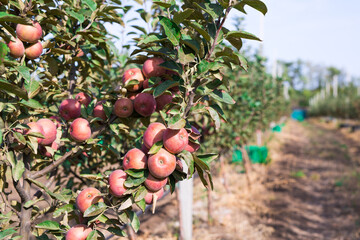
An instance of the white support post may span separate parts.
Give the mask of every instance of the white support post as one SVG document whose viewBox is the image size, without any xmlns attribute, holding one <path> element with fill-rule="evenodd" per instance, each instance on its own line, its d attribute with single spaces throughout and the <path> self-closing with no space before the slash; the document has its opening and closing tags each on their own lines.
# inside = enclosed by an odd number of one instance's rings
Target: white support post
<svg viewBox="0 0 360 240">
<path fill-rule="evenodd" d="M 182 224 L 182 226 L 180 226 L 182 232 L 181 233 L 182 240 L 192 240 L 193 217 L 192 215 L 193 211 L 193 178 L 185 180 L 179 182 L 179 195 L 180 204 L 181 218 L 180 224 Z M 188 167 L 184 161 L 182 161 L 183 165 L 183 168 L 184 172 L 188 172 Z"/>
<path fill-rule="evenodd" d="M 338 96 L 338 77 L 336 74 L 333 79 L 333 96 L 336 97 Z"/>
</svg>

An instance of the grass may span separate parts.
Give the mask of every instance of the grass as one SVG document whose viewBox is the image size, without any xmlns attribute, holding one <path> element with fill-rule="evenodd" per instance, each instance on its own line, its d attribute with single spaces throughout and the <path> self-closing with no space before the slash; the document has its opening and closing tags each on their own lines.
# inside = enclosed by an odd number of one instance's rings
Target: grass
<svg viewBox="0 0 360 240">
<path fill-rule="evenodd" d="M 291 177 L 296 178 L 302 178 L 306 177 L 306 174 L 301 170 L 300 170 L 296 172 L 291 172 L 290 175 Z"/>
</svg>

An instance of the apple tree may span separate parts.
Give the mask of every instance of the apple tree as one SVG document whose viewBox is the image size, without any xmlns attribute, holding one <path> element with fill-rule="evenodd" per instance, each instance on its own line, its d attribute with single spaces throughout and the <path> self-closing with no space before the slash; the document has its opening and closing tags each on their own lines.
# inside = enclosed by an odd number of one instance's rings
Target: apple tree
<svg viewBox="0 0 360 240">
<path fill-rule="evenodd" d="M 242 46 L 242 39 L 259 39 L 246 31 L 231 31 L 223 26 L 231 10 L 245 13 L 246 4 L 266 14 L 267 8 L 260 0 L 222 1 L 199 0 L 195 1 L 154 1 L 150 12 L 145 8 L 137 11 L 151 27 L 149 31 L 137 26 L 142 33 L 134 39 L 131 56 L 120 55 L 114 44 L 114 36 L 108 33 L 105 24 L 118 24 L 119 29 L 124 26 L 123 17 L 130 12 L 133 5 L 116 0 L 95 0 L 63 1 L 43 0 L 19 1 L 1 0 L 0 35 L 3 41 L 0 45 L 0 125 L 0 148 L 1 228 L 0 236 L 15 239 L 64 239 L 102 239 L 106 233 L 125 236 L 124 225 L 129 225 L 137 232 L 140 223 L 136 213 L 137 208 L 144 211 L 147 204 L 155 203 L 162 196 L 165 185 L 173 192 L 176 182 L 192 177 L 196 171 L 205 187 L 212 188 L 210 163 L 217 158 L 217 154 L 204 151 L 198 154 L 200 133 L 195 126 L 198 115 L 209 116 L 218 130 L 222 119 L 226 120 L 223 107 L 235 102 L 229 94 L 231 87 L 229 76 L 233 70 L 247 65 L 245 58 L 238 52 Z M 189 172 L 183 172 L 182 163 L 188 164 Z"/>
</svg>

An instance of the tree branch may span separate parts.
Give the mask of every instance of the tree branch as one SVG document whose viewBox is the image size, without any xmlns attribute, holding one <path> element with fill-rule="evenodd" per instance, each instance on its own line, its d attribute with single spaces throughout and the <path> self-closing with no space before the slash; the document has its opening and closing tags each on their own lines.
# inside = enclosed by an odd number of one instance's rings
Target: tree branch
<svg viewBox="0 0 360 240">
<path fill-rule="evenodd" d="M 56 168 L 61 164 L 68 158 L 74 154 L 76 154 L 81 151 L 81 150 L 79 146 L 75 146 L 74 148 L 55 161 L 51 164 L 41 170 L 36 172 L 29 175 L 28 178 L 35 179 L 36 179 L 45 175 L 52 171 L 52 170 Z M 100 134 L 105 130 L 107 125 L 102 125 L 101 127 L 92 133 L 91 138 L 93 138 Z M 116 116 L 112 116 L 109 121 L 109 125 L 110 124 L 116 119 Z"/>
<path fill-rule="evenodd" d="M 226 10 L 225 15 L 221 22 L 219 27 L 218 28 L 215 36 L 214 41 L 212 45 L 211 49 L 208 53 L 208 55 L 206 59 L 206 61 L 209 61 L 212 54 L 214 50 L 216 45 L 217 45 L 217 40 L 219 36 L 221 30 L 227 18 L 229 13 L 232 8 L 231 3 L 233 2 L 231 1 L 229 2 L 229 6 Z"/>
</svg>

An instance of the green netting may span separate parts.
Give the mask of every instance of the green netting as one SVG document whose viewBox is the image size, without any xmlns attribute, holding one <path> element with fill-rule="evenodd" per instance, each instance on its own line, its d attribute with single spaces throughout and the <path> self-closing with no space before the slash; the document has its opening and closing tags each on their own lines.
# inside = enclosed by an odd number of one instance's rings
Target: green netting
<svg viewBox="0 0 360 240">
<path fill-rule="evenodd" d="M 291 118 L 292 118 L 296 120 L 301 122 L 304 121 L 305 117 L 306 119 L 306 111 L 301 109 L 295 109 L 291 114 Z"/>
<path fill-rule="evenodd" d="M 276 125 L 276 126 L 272 128 L 272 132 L 281 132 L 282 128 L 282 126 L 280 125 Z"/>
<path fill-rule="evenodd" d="M 252 163 L 266 164 L 267 161 L 266 161 L 268 153 L 268 148 L 265 146 L 260 146 L 262 147 L 256 146 L 246 146 L 245 148 Z M 235 146 L 234 149 L 232 157 L 232 162 L 237 163 L 239 163 L 243 161 L 243 159 L 241 151 Z"/>
</svg>

